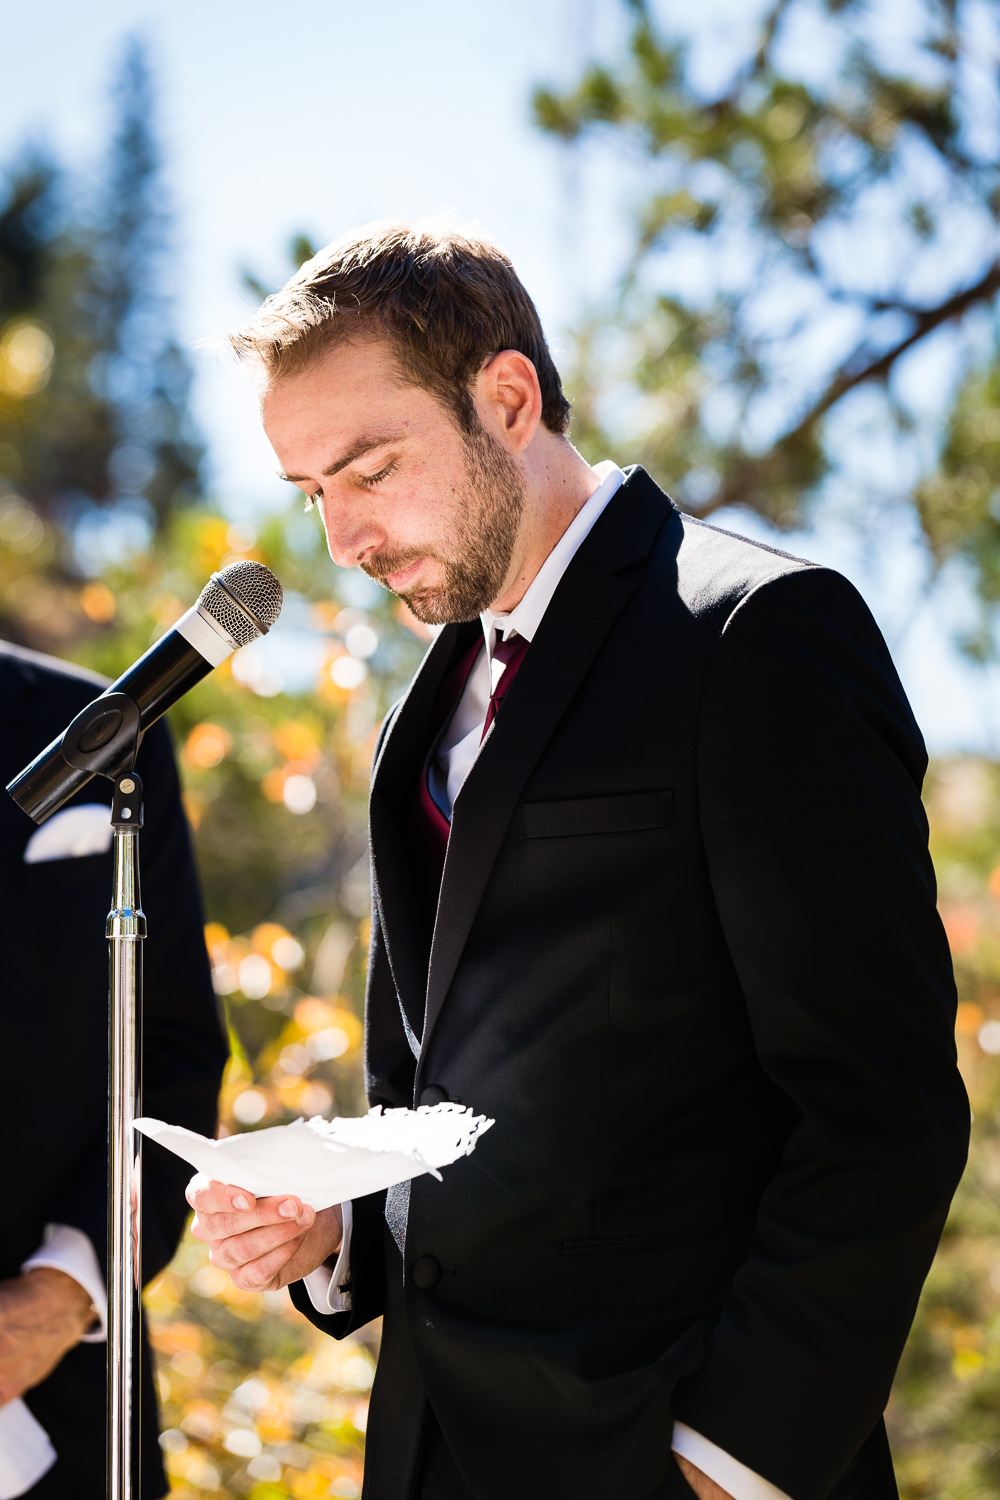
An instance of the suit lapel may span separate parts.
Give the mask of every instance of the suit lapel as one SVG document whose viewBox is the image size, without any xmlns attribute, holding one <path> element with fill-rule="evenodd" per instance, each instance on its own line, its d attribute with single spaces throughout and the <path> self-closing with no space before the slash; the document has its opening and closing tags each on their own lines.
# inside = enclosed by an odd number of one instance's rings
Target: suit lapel
<svg viewBox="0 0 1000 1500">
<path fill-rule="evenodd" d="M 428 749 L 433 705 L 442 680 L 460 653 L 468 649 L 476 631 L 482 633 L 478 620 L 468 625 L 447 627 L 431 645 L 388 726 L 374 766 L 370 798 L 370 832 L 374 895 L 390 966 L 412 1049 L 417 1050 L 409 1019 L 422 1016 L 427 976 L 427 955 L 413 885 L 413 868 L 405 847 L 407 811 L 416 794 L 422 761 Z"/>
<path fill-rule="evenodd" d="M 426 1044 L 439 1015 L 515 807 L 536 762 L 587 675 L 596 656 L 637 586 L 632 579 L 621 576 L 624 569 L 647 556 L 657 531 L 673 508 L 669 500 L 641 469 L 635 469 L 611 501 L 569 565 L 547 609 L 491 733 L 456 800 L 431 953 L 422 1048 Z"/>
</svg>

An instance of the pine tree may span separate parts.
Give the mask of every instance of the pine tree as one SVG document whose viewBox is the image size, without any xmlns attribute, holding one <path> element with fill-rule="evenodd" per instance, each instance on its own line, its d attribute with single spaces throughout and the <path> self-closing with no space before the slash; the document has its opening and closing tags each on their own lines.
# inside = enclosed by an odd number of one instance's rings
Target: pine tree
<svg viewBox="0 0 1000 1500">
<path fill-rule="evenodd" d="M 189 416 L 190 372 L 188 360 L 173 334 L 167 293 L 169 233 L 154 129 L 151 72 L 139 42 L 127 46 L 115 92 L 118 122 L 97 200 L 39 152 L 26 152 L 12 165 L 0 190 L 0 634 L 53 651 L 108 616 L 92 600 L 81 612 L 81 585 L 103 553 L 93 548 L 94 521 L 106 517 L 102 546 L 126 532 L 141 541 L 144 527 L 161 531 L 172 510 L 200 497 L 201 449 Z"/>
<path fill-rule="evenodd" d="M 154 104 L 151 72 L 143 45 L 135 37 L 127 44 L 116 88 L 118 119 L 97 235 L 93 303 L 101 347 L 101 380 L 114 413 L 115 445 L 108 459 L 107 496 L 118 502 L 142 496 L 150 503 L 157 527 L 161 527 L 172 507 L 200 494 L 199 471 L 202 454 L 188 411 L 191 376 L 187 359 L 172 333 L 168 298 L 164 290 L 168 229 L 163 203 L 162 165 L 152 126 Z"/>
</svg>

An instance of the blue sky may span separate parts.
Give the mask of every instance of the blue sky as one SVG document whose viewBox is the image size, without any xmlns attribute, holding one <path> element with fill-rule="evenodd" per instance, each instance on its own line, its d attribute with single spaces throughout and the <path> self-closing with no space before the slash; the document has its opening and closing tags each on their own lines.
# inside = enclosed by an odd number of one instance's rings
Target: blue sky
<svg viewBox="0 0 1000 1500">
<path fill-rule="evenodd" d="M 3 27 L 18 68 L 7 68 L 0 103 L 0 151 L 5 155 L 26 136 L 49 141 L 60 154 L 87 169 L 97 164 L 111 125 L 106 90 L 127 31 L 147 37 L 159 87 L 159 132 L 164 144 L 177 247 L 175 286 L 179 329 L 187 342 L 218 335 L 246 316 L 252 303 L 239 284 L 242 266 L 277 286 L 290 272 L 285 246 L 297 231 L 323 243 L 353 224 L 384 216 L 412 217 L 448 212 L 493 234 L 511 253 L 551 329 L 571 318 L 591 262 L 584 243 L 596 237 L 595 262 L 608 259 L 609 225 L 580 223 L 579 217 L 605 219 L 598 204 L 589 213 L 573 193 L 573 231 L 566 229 L 571 188 L 562 158 L 530 125 L 529 95 L 535 81 L 570 77 L 600 35 L 618 31 L 616 6 L 606 0 L 468 0 L 347 4 L 340 0 L 296 0 L 296 4 L 177 0 L 169 6 L 110 0 L 86 9 L 58 0 L 43 7 L 20 6 Z M 256 431 L 251 399 L 216 354 L 196 355 L 198 411 L 207 434 L 215 490 L 225 502 L 260 503 L 274 462 Z"/>
<path fill-rule="evenodd" d="M 354 223 L 387 215 L 411 217 L 447 212 L 492 234 L 507 248 L 538 305 L 558 358 L 564 329 L 609 286 L 628 240 L 629 174 L 598 158 L 575 160 L 532 130 L 528 100 L 535 82 L 569 82 L 588 58 L 613 54 L 624 35 L 623 6 L 612 0 L 401 0 L 298 0 L 291 6 L 268 0 L 172 0 L 171 5 L 112 0 L 87 8 L 64 0 L 7 8 L 3 26 L 7 64 L 0 101 L 0 161 L 8 160 L 26 139 L 47 142 L 70 166 L 95 172 L 111 127 L 107 92 L 127 33 L 147 38 L 159 90 L 159 128 L 175 230 L 174 290 L 178 332 L 187 344 L 218 335 L 243 319 L 252 304 L 240 284 L 241 267 L 276 285 L 287 275 L 286 245 L 297 231 L 323 243 Z M 957 584 L 921 608 L 912 605 L 921 559 L 904 526 L 887 552 L 831 521 L 816 534 L 780 539 L 784 548 L 840 567 L 860 585 L 884 628 L 932 748 L 1000 750 L 999 679 L 968 668 L 946 644 L 942 626 L 962 615 L 962 589 Z M 273 476 L 274 460 L 258 429 L 252 392 L 219 352 L 195 350 L 195 411 L 208 445 L 210 485 L 221 502 L 237 516 L 285 503 L 285 487 Z M 714 57 L 750 22 L 746 0 L 704 0 L 702 11 L 717 30 Z M 764 535 L 754 517 L 725 516 L 723 525 Z"/>
</svg>

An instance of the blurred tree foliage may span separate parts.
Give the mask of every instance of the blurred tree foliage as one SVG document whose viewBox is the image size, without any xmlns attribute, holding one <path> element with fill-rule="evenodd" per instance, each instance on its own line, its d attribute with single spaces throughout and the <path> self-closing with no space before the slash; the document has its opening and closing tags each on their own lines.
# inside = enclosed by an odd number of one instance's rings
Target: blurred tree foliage
<svg viewBox="0 0 1000 1500">
<path fill-rule="evenodd" d="M 941 910 L 955 959 L 959 990 L 958 1033 L 959 1059 L 973 1105 L 974 1121 L 970 1164 L 958 1193 L 899 1371 L 887 1417 L 903 1500 L 980 1500 L 1000 1496 L 1000 1186 L 1000 766 L 970 757 L 933 765 L 926 790 L 933 853 L 939 876 Z"/>
<path fill-rule="evenodd" d="M 591 142 L 612 157 L 636 202 L 627 261 L 613 305 L 600 309 L 578 330 L 574 347 L 575 434 L 592 457 L 618 452 L 644 462 L 701 517 L 733 504 L 750 506 L 780 528 L 799 525 L 840 486 L 870 506 L 879 499 L 913 504 L 935 564 L 959 555 L 971 564 L 985 618 L 1000 600 L 1000 356 L 995 317 L 1000 278 L 996 225 L 1000 210 L 1000 49 L 996 8 L 979 0 L 780 0 L 733 8 L 723 34 L 720 13 L 628 0 L 628 53 L 618 64 L 595 63 L 566 92 L 540 87 L 533 98 L 536 123 L 564 143 Z M 970 646 L 986 653 L 992 640 L 986 624 Z M 850 466 L 856 449 L 869 461 Z"/>
<path fill-rule="evenodd" d="M 170 231 L 164 211 L 161 165 L 153 131 L 154 99 L 149 65 L 142 45 L 134 39 L 127 45 L 115 93 L 118 121 L 98 212 L 99 231 L 92 260 L 91 284 L 84 293 L 93 316 L 100 351 L 89 372 L 91 380 L 104 395 L 114 415 L 114 445 L 106 469 L 106 497 L 120 503 L 144 499 L 152 509 L 157 525 L 162 526 L 171 508 L 197 495 L 202 448 L 194 433 L 188 407 L 190 372 L 187 359 L 173 335 L 164 283 Z"/>
<path fill-rule="evenodd" d="M 11 556 L 0 573 L 0 630 L 29 644 L 56 649 L 88 623 L 74 603 L 73 576 L 99 569 L 103 551 L 163 527 L 172 508 L 198 497 L 201 452 L 188 411 L 189 364 L 171 333 L 169 305 L 164 289 L 168 237 L 160 168 L 152 128 L 152 85 L 143 49 L 135 40 L 128 45 L 115 91 L 117 125 L 99 192 L 88 193 L 41 153 L 28 152 L 10 168 L 0 202 L 0 532 Z"/>
<path fill-rule="evenodd" d="M 203 883 L 214 982 L 228 1025 L 232 1053 L 220 1101 L 221 1129 L 231 1131 L 283 1123 L 303 1115 L 364 1112 L 361 1043 L 369 906 L 365 794 L 376 725 L 424 649 L 418 626 L 367 578 L 339 574 L 326 554 L 321 525 L 298 504 L 255 525 L 223 516 L 198 494 L 199 450 L 189 418 L 187 362 L 171 336 L 164 270 L 167 239 L 147 65 L 140 47 L 130 44 L 115 92 L 118 125 L 99 193 L 88 193 L 39 152 L 21 155 L 0 198 L 0 634 L 117 676 L 178 618 L 214 570 L 242 557 L 264 561 L 282 581 L 286 602 L 271 634 L 234 656 L 183 699 L 171 716 Z M 248 1495 L 255 1500 L 359 1495 L 365 1422 L 377 1332 L 335 1347 L 292 1310 L 287 1294 L 243 1295 L 205 1259 L 204 1248 L 188 1237 L 173 1265 L 146 1294 L 163 1406 L 165 1455 L 177 1497 Z M 301 236 L 290 248 L 294 264 L 313 252 Z"/>
</svg>

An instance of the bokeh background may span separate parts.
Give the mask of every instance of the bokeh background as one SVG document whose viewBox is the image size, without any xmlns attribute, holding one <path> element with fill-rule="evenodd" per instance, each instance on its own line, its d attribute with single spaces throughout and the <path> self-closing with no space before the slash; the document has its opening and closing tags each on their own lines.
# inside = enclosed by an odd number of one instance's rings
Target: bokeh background
<svg viewBox="0 0 1000 1500">
<path fill-rule="evenodd" d="M 405 0 L 142 4 L 107 0 L 95 11 L 55 0 L 5 11 L 0 109 L 0 635 L 116 674 L 177 618 L 219 564 L 250 555 L 273 567 L 287 590 L 280 625 L 185 698 L 172 717 L 204 881 L 208 943 L 234 1049 L 221 1103 L 224 1130 L 246 1130 L 308 1114 L 362 1110 L 359 1058 L 368 891 L 364 796 L 376 724 L 423 651 L 419 628 L 376 587 L 328 561 L 317 521 L 276 477 L 246 380 L 228 365 L 217 340 L 325 240 L 370 217 L 448 213 L 499 238 L 535 297 L 575 402 L 574 438 L 590 460 L 642 461 L 687 510 L 843 570 L 863 589 L 889 641 L 933 753 L 926 805 L 961 992 L 957 1043 L 976 1113 L 973 1154 L 894 1391 L 888 1417 L 905 1497 L 1000 1497 L 1000 712 L 997 617 L 1000 594 L 1000 14 L 995 0 L 717 0 L 686 8 L 660 0 Z M 377 1328 L 342 1346 L 322 1339 L 291 1310 L 286 1294 L 238 1293 L 191 1239 L 147 1294 L 164 1409 L 163 1443 L 176 1497 L 358 1497 Z"/>
</svg>

